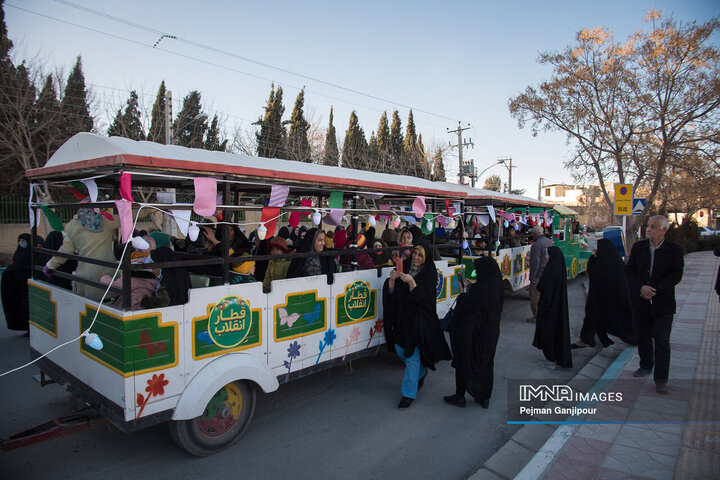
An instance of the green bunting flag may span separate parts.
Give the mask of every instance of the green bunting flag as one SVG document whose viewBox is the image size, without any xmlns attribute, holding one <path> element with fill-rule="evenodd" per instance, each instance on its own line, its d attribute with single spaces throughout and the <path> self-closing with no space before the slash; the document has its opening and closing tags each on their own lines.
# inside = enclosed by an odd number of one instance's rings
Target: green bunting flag
<svg viewBox="0 0 720 480">
<path fill-rule="evenodd" d="M 63 224 L 59 217 L 58 217 L 56 213 L 49 208 L 48 204 L 41 205 L 41 209 L 45 215 L 51 227 L 55 230 L 61 232 L 64 230 Z"/>
</svg>

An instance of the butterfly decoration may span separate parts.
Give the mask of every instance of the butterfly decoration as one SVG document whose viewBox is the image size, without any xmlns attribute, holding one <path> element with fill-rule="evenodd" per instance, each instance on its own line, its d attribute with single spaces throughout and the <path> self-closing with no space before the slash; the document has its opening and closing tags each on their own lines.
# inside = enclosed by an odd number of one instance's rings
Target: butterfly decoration
<svg viewBox="0 0 720 480">
<path fill-rule="evenodd" d="M 167 345 L 163 342 L 152 342 L 151 335 L 149 330 L 144 330 L 140 332 L 140 337 L 139 341 L 138 348 L 142 349 L 146 349 L 147 356 L 150 358 L 156 354 L 163 352 L 167 349 Z"/>
<path fill-rule="evenodd" d="M 278 308 L 278 315 L 280 318 L 280 324 L 289 326 L 287 328 L 292 328 L 294 323 L 299 319 L 300 315 L 299 313 L 288 314 L 285 308 Z"/>
<path fill-rule="evenodd" d="M 303 316 L 304 320 L 310 324 L 314 323 L 314 322 L 320 318 L 321 305 L 320 303 L 316 303 L 314 308 L 312 312 L 309 313 L 305 313 Z"/>
<path fill-rule="evenodd" d="M 204 330 L 204 331 L 199 332 L 196 336 L 197 339 L 206 344 L 209 345 L 213 344 L 213 341 L 212 341 L 210 336 L 208 330 Z"/>
</svg>

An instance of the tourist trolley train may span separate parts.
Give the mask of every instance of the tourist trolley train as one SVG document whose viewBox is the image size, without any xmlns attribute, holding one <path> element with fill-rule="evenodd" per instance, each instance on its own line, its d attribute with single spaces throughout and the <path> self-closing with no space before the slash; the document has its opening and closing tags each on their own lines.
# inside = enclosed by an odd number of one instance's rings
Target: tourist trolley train
<svg viewBox="0 0 720 480">
<path fill-rule="evenodd" d="M 392 267 L 337 272 L 329 285 L 325 275 L 272 281 L 270 293 L 264 293 L 260 282 L 235 284 L 229 283 L 232 258 L 228 256 L 228 223 L 220 223 L 223 257 L 183 255 L 171 262 L 151 264 L 152 268 L 203 268 L 216 264 L 219 274 L 197 274 L 186 304 L 136 310 L 130 310 L 132 272 L 151 267 L 131 262 L 127 249 L 119 262 L 106 262 L 34 248 L 33 254 L 56 255 L 102 265 L 112 275 L 117 269 L 122 277 L 122 288 L 111 287 L 72 274 L 73 282 L 108 289 L 108 296 L 123 296 L 120 308 L 92 300 L 49 283 L 38 265 L 29 281 L 31 351 L 41 370 L 88 403 L 119 429 L 127 432 L 168 421 L 175 442 L 194 455 L 208 455 L 232 445 L 247 427 L 253 415 L 258 388 L 267 393 L 278 389 L 280 384 L 375 352 L 383 342 L 382 286 Z M 277 232 L 274 219 L 286 223 L 291 215 L 301 214 L 304 222 L 323 213 L 330 226 L 342 220 L 358 233 L 360 221 L 378 219 L 378 237 L 384 222 L 397 223 L 400 217 L 420 216 L 424 230 L 431 233 L 438 224 L 455 220 L 461 228 L 478 212 L 500 202 L 547 207 L 524 197 L 513 198 L 453 184 L 438 183 L 416 178 L 195 149 L 81 133 L 68 140 L 43 167 L 25 172 L 30 182 L 52 189 L 78 188 L 76 181 L 86 184 L 89 194 L 96 186 L 100 195 L 89 203 L 44 205 L 30 201 L 37 227 L 41 209 L 47 215 L 55 207 L 104 209 L 123 205 L 132 207 L 121 231 L 152 212 L 166 217 L 172 227 L 182 211 L 199 210 L 200 184 L 212 183 L 211 197 L 222 196 L 215 206 L 225 221 L 267 230 L 267 236 Z M 436 261 L 438 272 L 436 299 L 441 317 L 460 293 L 461 275 L 466 264 L 456 244 L 457 256 Z M 513 290 L 527 284 L 527 246 L 493 252 Z M 353 235 L 349 250 L 325 252 L 319 255 L 347 254 L 357 259 Z M 249 257 L 257 261 L 272 259 L 272 255 Z M 113 201 L 113 192 L 119 192 L 126 200 Z M 192 216 L 189 231 L 201 220 Z M 190 204 L 172 198 L 191 198 Z"/>
</svg>

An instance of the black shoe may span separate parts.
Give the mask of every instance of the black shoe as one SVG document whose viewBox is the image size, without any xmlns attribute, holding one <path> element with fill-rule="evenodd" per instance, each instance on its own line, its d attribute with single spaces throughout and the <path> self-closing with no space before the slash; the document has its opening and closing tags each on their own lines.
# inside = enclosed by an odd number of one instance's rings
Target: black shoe
<svg viewBox="0 0 720 480">
<path fill-rule="evenodd" d="M 409 408 L 412 404 L 414 400 L 414 399 L 407 397 L 402 397 L 401 400 L 398 405 L 398 409 L 401 410 L 405 410 Z"/>
<path fill-rule="evenodd" d="M 576 343 L 572 343 L 571 345 L 571 349 L 578 349 L 587 347 L 587 345 L 580 345 Z"/>
<path fill-rule="evenodd" d="M 651 373 L 651 370 L 640 367 L 640 368 L 637 369 L 633 374 L 634 377 L 645 377 Z"/>
<path fill-rule="evenodd" d="M 418 386 L 417 389 L 420 390 L 424 384 L 425 379 L 427 375 L 427 370 L 424 375 L 420 378 L 418 382 Z"/>
<path fill-rule="evenodd" d="M 669 393 L 669 389 L 666 382 L 656 382 L 656 389 L 657 393 L 664 394 L 665 394 Z"/>
<path fill-rule="evenodd" d="M 488 409 L 489 407 L 489 399 L 482 399 L 480 400 L 476 399 L 476 403 L 480 404 L 481 407 L 485 409 Z"/>
<path fill-rule="evenodd" d="M 445 402 L 452 405 L 462 408 L 464 408 L 466 404 L 466 402 L 464 396 L 462 396 L 455 394 L 457 395 L 445 396 L 443 397 Z"/>
</svg>

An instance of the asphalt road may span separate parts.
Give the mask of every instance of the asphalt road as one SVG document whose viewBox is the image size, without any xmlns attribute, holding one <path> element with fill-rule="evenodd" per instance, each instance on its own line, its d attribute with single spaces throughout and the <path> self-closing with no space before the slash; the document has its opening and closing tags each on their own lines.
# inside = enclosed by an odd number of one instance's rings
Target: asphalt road
<svg viewBox="0 0 720 480">
<path fill-rule="evenodd" d="M 571 379 L 598 350 L 589 348 L 574 351 L 574 369 L 550 369 L 541 352 L 531 345 L 535 326 L 524 321 L 530 314 L 527 294 L 522 292 L 506 299 L 496 360 L 494 393 L 487 411 L 471 401 L 462 409 L 444 404 L 442 396 L 454 393 L 454 372 L 447 361 L 430 374 L 411 409 L 397 411 L 403 367 L 398 358 L 381 350 L 374 356 L 282 385 L 274 394 L 259 394 L 254 419 L 242 439 L 230 449 L 206 458 L 191 457 L 174 444 L 165 424 L 127 435 L 109 426 L 88 430 L 0 454 L 0 479 L 100 478 L 104 480 L 138 478 L 200 479 L 205 478 L 284 479 L 296 480 L 325 478 L 460 479 L 469 477 L 521 427 L 507 424 L 507 378 Z M 5 410 L 0 417 L 0 436 L 4 438 L 72 411 L 71 396 L 55 384 L 43 387 L 31 377 L 40 371 L 33 366 L 0 378 L 0 404 Z M 19 332 L 7 331 L 4 320 L 0 322 L 0 373 L 29 361 L 28 340 Z M 573 339 L 577 337 L 583 317 L 585 275 L 567 283 Z"/>
</svg>

